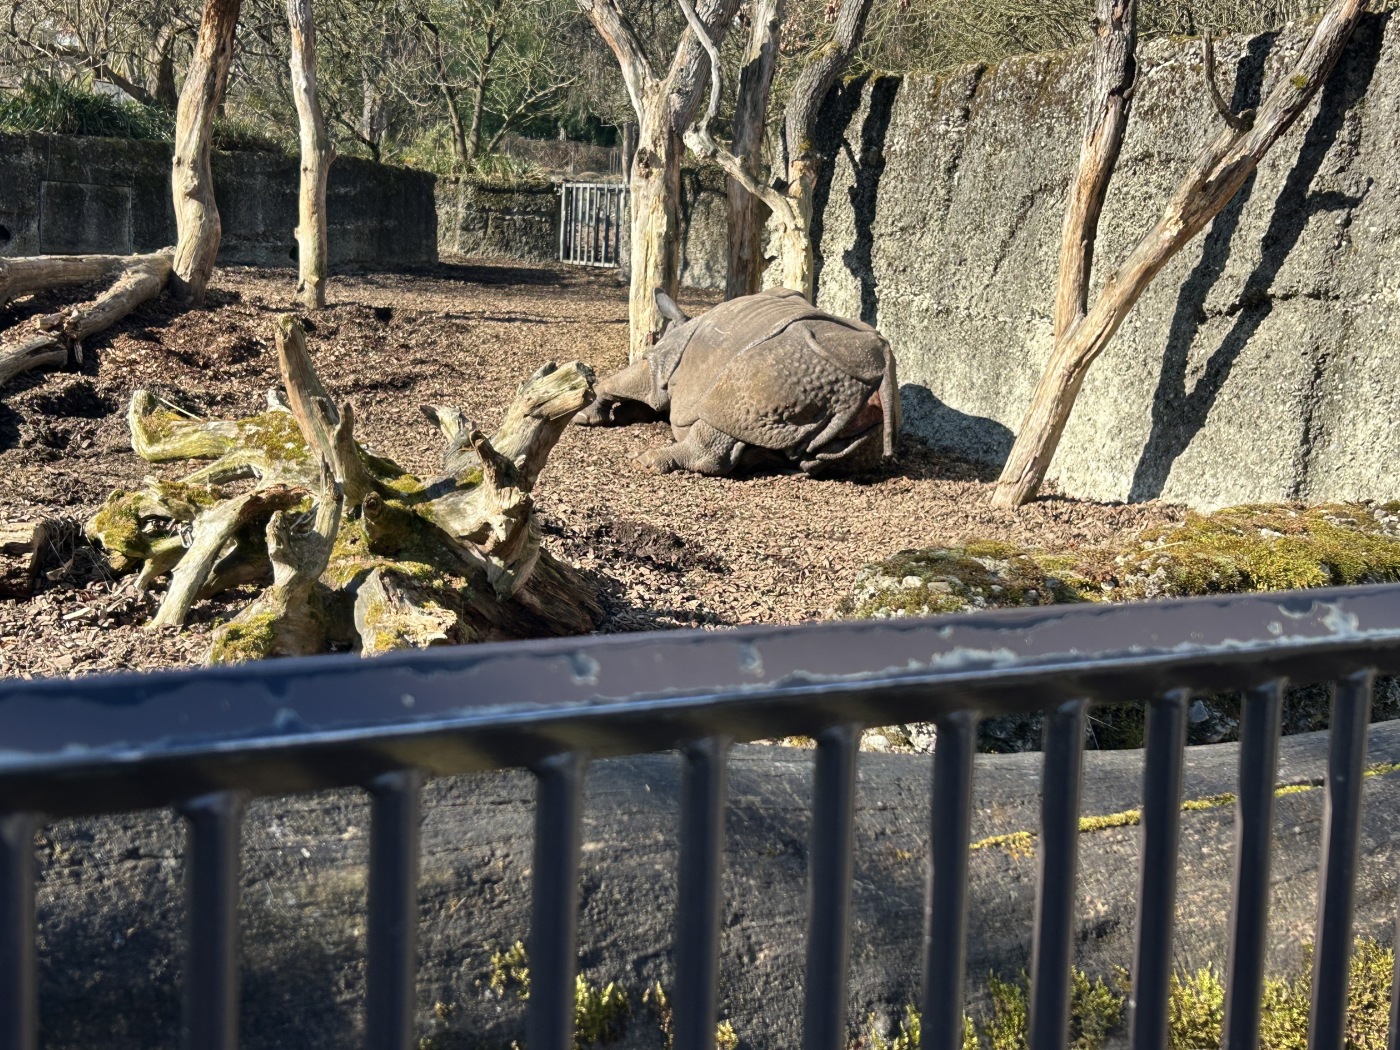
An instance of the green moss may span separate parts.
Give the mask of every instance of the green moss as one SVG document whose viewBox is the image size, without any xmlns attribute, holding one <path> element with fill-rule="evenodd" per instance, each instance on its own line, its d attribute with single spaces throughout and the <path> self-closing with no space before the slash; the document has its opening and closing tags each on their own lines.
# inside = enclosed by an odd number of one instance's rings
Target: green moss
<svg viewBox="0 0 1400 1050">
<path fill-rule="evenodd" d="M 1215 1047 L 1221 1044 L 1224 1009 L 1224 986 L 1213 967 L 1205 967 L 1193 973 L 1173 974 L 1170 981 L 1168 1000 L 1168 1050 L 1199 1050 L 1203 1047 Z"/>
<path fill-rule="evenodd" d="M 575 1001 L 575 1047 L 580 1050 L 585 1047 L 616 1042 L 624 1035 L 631 1012 L 630 998 L 625 988 L 613 981 L 603 986 L 593 984 L 581 973 L 576 978 Z M 512 990 L 521 1001 L 528 1000 L 530 992 L 530 974 L 527 950 L 523 942 L 517 941 L 509 949 L 493 953 L 490 962 L 489 987 L 502 996 Z"/>
<path fill-rule="evenodd" d="M 291 413 L 282 411 L 269 411 L 258 415 L 239 420 L 236 446 L 242 449 L 252 448 L 262 452 L 269 460 L 298 464 L 309 460 L 310 452 L 296 419 Z"/>
<path fill-rule="evenodd" d="M 1297 74 L 1290 78 L 1290 82 L 1292 86 L 1301 91 L 1307 89 L 1310 84 L 1309 78 L 1301 74 Z"/>
<path fill-rule="evenodd" d="M 276 629 L 277 617 L 270 612 L 256 614 L 230 622 L 215 641 L 210 652 L 210 662 L 216 664 L 234 663 L 266 658 L 272 651 L 276 642 Z"/>
<path fill-rule="evenodd" d="M 991 1004 L 991 1015 L 986 1020 L 981 1030 L 981 1043 L 991 1050 L 1026 1050 L 1029 1025 L 1029 1001 L 1024 975 L 1020 982 L 1005 981 L 992 974 L 988 981 L 988 992 Z"/>
<path fill-rule="evenodd" d="M 643 995 L 642 1000 L 651 1010 L 662 1038 L 663 1050 L 673 1050 L 674 1042 L 674 1014 L 669 997 L 659 980 L 647 988 Z M 716 1045 L 719 1050 L 737 1050 L 739 1038 L 731 1022 L 726 1020 L 718 1023 L 716 1027 Z"/>
<path fill-rule="evenodd" d="M 1050 553 L 1025 549 L 1000 541 L 974 541 L 960 547 L 905 550 L 860 571 L 845 613 L 856 618 L 921 615 L 986 608 L 1099 600 L 1114 601 L 1400 581 L 1400 507 L 1395 504 L 1341 503 L 1306 506 L 1299 504 L 1245 505 L 1206 514 L 1192 513 L 1179 525 L 1148 530 L 1118 550 L 1094 549 Z"/>
</svg>

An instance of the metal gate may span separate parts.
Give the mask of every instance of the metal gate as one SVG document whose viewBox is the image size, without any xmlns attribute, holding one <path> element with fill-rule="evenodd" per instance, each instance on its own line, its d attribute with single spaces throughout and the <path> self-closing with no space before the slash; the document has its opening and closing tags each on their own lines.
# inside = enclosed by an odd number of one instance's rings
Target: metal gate
<svg viewBox="0 0 1400 1050">
<path fill-rule="evenodd" d="M 559 261 L 573 264 L 612 267 L 620 265 L 622 240 L 627 208 L 627 189 L 620 184 L 604 183 L 565 183 L 561 187 L 560 212 Z"/>
</svg>

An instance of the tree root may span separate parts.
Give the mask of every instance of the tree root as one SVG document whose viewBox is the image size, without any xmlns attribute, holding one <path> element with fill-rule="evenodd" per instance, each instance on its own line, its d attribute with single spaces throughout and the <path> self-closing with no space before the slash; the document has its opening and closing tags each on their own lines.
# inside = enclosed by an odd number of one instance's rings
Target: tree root
<svg viewBox="0 0 1400 1050">
<path fill-rule="evenodd" d="M 185 624 L 197 599 L 251 583 L 266 584 L 260 595 L 215 634 L 210 659 L 216 662 L 310 653 L 349 643 L 367 655 L 396 648 L 584 632 L 595 627 L 602 614 L 593 586 L 579 572 L 544 551 L 531 493 L 550 452 L 573 416 L 593 400 L 593 375 L 579 362 L 543 366 L 521 386 L 498 431 L 489 438 L 451 405 L 422 409 L 445 437 L 445 476 L 423 480 L 361 447 L 353 437 L 354 411 L 348 403 L 336 407 L 314 370 L 303 332 L 293 317 L 279 319 L 275 338 L 286 393 L 269 392 L 267 412 L 237 420 L 201 420 L 136 390 L 127 415 L 134 449 L 150 462 L 209 461 L 179 481 L 149 481 L 140 493 L 116 492 L 86 526 L 117 571 L 139 570 L 143 589 L 170 575 L 169 587 L 152 627 Z"/>
</svg>

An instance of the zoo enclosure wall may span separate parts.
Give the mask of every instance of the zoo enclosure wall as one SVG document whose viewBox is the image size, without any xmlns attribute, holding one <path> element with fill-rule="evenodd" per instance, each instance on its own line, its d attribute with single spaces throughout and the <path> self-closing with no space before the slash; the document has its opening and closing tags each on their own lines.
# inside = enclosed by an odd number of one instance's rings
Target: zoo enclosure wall
<svg viewBox="0 0 1400 1050">
<path fill-rule="evenodd" d="M 1052 607 L 943 618 L 539 641 L 398 654 L 367 662 L 341 656 L 142 676 L 0 683 L 0 1046 L 24 1050 L 35 1046 L 35 830 L 42 819 L 175 805 L 187 819 L 187 937 L 184 979 L 186 1046 L 216 1050 L 237 1045 L 237 880 L 240 817 L 246 797 L 360 785 L 371 795 L 365 1045 L 404 1049 L 412 1044 L 420 797 L 424 777 L 517 767 L 533 769 L 537 781 L 527 1045 L 555 1050 L 572 1046 L 578 917 L 581 791 L 589 759 L 677 748 L 684 754 L 673 1036 L 679 1050 L 714 1046 L 727 750 L 733 741 L 801 733 L 818 741 L 809 848 L 809 914 L 803 1044 L 809 1050 L 844 1050 L 857 749 L 862 726 L 928 720 L 938 724 L 931 804 L 922 1047 L 961 1048 L 972 770 L 978 718 L 1014 712 L 1046 713 L 1042 781 L 1062 788 L 1043 795 L 1029 1021 L 1031 1050 L 1066 1046 L 1072 950 L 1078 933 L 1076 879 L 1085 718 L 1091 703 L 1145 699 L 1148 707 L 1130 1039 L 1137 1050 L 1166 1046 L 1186 722 L 1193 693 L 1244 690 L 1225 1025 L 1230 1047 L 1258 1044 L 1280 715 L 1285 680 L 1334 682 L 1311 1012 L 1312 1050 L 1342 1048 L 1368 719 L 1374 675 L 1400 671 L 1400 585 L 1294 593 L 1255 594 L 1111 607 Z"/>
<path fill-rule="evenodd" d="M 162 143 L 90 137 L 0 133 L 0 255 L 69 254 L 124 254 L 155 250 L 175 243 L 175 223 L 170 188 L 171 147 Z M 350 158 L 337 158 L 329 173 L 327 209 L 331 266 L 391 268 L 431 265 L 437 261 L 437 221 L 432 174 Z M 216 200 L 222 222 L 219 263 L 281 267 L 294 266 L 299 161 L 280 152 L 214 152 L 211 157 Z"/>
</svg>

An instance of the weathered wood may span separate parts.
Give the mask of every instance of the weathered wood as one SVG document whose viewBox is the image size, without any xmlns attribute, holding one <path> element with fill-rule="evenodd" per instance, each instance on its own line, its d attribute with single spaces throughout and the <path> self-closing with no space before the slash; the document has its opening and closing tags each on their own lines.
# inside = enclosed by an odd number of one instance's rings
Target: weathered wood
<svg viewBox="0 0 1400 1050">
<path fill-rule="evenodd" d="M 55 531 L 55 523 L 49 519 L 24 521 L 0 522 L 0 600 L 28 598 L 33 592 L 41 565 L 44 548 Z"/>
<path fill-rule="evenodd" d="M 306 528 L 287 510 L 277 510 L 266 525 L 266 544 L 272 571 L 272 584 L 229 623 L 216 630 L 208 660 L 212 663 L 230 663 L 253 658 L 310 655 L 325 650 L 333 632 L 320 588 L 342 520 L 344 494 L 323 464 L 314 517 Z"/>
<path fill-rule="evenodd" d="M 658 288 L 674 297 L 679 291 L 680 261 L 680 167 L 683 134 L 699 110 L 710 74 L 704 47 L 692 28 L 683 33 L 664 79 L 655 73 L 640 37 L 616 0 L 577 0 L 618 61 L 630 100 L 638 118 L 638 143 L 630 174 L 630 222 L 629 359 L 636 360 L 652 347 L 665 329 L 665 320 L 656 307 L 653 294 Z M 703 0 L 697 16 L 709 38 L 721 42 L 739 6 L 738 0 Z"/>
<path fill-rule="evenodd" d="M 171 271 L 172 254 L 168 251 L 128 257 L 82 257 L 78 258 L 119 259 L 120 274 L 110 287 L 91 301 L 69 307 L 58 313 L 41 317 L 32 322 L 27 335 L 23 334 L 15 341 L 0 345 L 0 388 L 21 373 L 37 368 L 61 367 L 71 362 L 80 364 L 83 340 L 104 330 L 123 318 L 138 306 L 159 294 L 166 284 Z"/>
<path fill-rule="evenodd" d="M 333 645 L 357 645 L 365 655 L 405 646 L 571 633 L 591 630 L 602 616 L 593 586 L 582 574 L 544 553 L 531 492 L 549 454 L 572 418 L 593 400 L 593 375 L 582 363 L 546 364 L 522 384 L 493 437 L 484 436 L 458 408 L 434 405 L 422 411 L 446 436 L 448 476 L 424 481 L 360 447 L 353 437 L 354 412 L 348 403 L 337 410 L 315 371 L 301 327 L 292 317 L 282 317 L 275 330 L 286 397 L 270 393 L 267 412 L 240 420 L 200 420 L 137 390 L 128 415 L 134 450 L 154 462 L 203 458 L 213 461 L 177 482 L 149 481 L 139 493 L 116 492 L 88 524 L 88 535 L 102 544 L 114 571 L 140 569 L 139 588 L 174 573 L 153 627 L 184 623 L 195 600 L 249 582 L 272 581 L 236 618 L 216 632 L 210 659 L 221 662 L 323 651 Z M 254 480 L 254 488 L 236 495 L 217 486 L 230 480 Z"/>
<path fill-rule="evenodd" d="M 772 84 L 777 65 L 785 0 L 756 0 L 750 13 L 750 35 L 744 52 L 735 102 L 731 151 L 738 162 L 755 175 L 761 170 L 767 116 Z M 731 299 L 761 291 L 764 266 L 763 251 L 764 227 L 770 208 L 738 179 L 730 177 L 727 187 L 728 245 L 725 298 Z"/>
<path fill-rule="evenodd" d="M 1109 276 L 1092 308 L 1085 302 L 1093 242 L 1076 252 L 1064 251 L 1076 259 L 1070 279 L 1062 279 L 1056 303 L 1056 342 L 992 497 L 993 506 L 1017 508 L 1037 496 L 1090 365 L 1101 354 L 1146 288 L 1169 260 L 1222 210 L 1245 183 L 1267 151 L 1292 126 L 1330 74 L 1366 7 L 1366 0 L 1336 0 L 1319 21 L 1310 42 L 1294 66 L 1280 78 L 1252 123 L 1230 122 L 1204 148 L 1178 186 L 1154 227 L 1140 240 L 1117 271 Z M 1101 6 L 1113 7 L 1111 0 L 1101 0 Z"/>
<path fill-rule="evenodd" d="M 221 104 L 233 51 L 234 37 L 241 0 L 205 0 L 200 26 L 177 109 L 172 166 L 172 191 L 177 233 L 172 289 L 177 299 L 202 306 L 207 286 L 213 270 L 221 237 L 221 223 L 215 200 L 209 159 L 213 121 Z"/>
<path fill-rule="evenodd" d="M 316 65 L 315 30 L 312 0 L 287 0 L 286 6 L 291 38 L 290 65 L 292 93 L 298 116 L 301 160 L 299 192 L 299 219 L 295 234 L 298 246 L 299 275 L 297 292 L 299 300 L 309 311 L 325 306 L 328 269 L 328 240 L 326 206 L 327 180 L 335 154 L 318 96 Z"/>
<path fill-rule="evenodd" d="M 278 486 L 234 497 L 197 516 L 194 523 L 192 540 L 188 550 L 175 567 L 170 586 L 150 627 L 182 626 L 198 595 L 203 589 L 221 554 L 237 533 L 250 523 L 269 517 L 275 512 L 287 510 L 306 497 L 305 491 Z"/>
<path fill-rule="evenodd" d="M 72 256 L 33 256 L 9 258 L 0 258 L 0 307 L 18 297 L 38 292 L 82 285 L 97 280 L 122 268 L 128 263 L 130 257 L 109 255 L 76 255 Z"/>
</svg>

